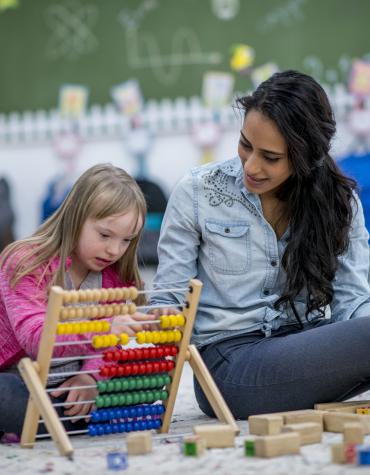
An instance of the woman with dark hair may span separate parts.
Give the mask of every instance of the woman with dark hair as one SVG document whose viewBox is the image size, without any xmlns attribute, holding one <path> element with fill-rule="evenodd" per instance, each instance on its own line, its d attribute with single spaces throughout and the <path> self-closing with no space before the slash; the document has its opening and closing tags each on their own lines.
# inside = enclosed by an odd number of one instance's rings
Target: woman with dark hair
<svg viewBox="0 0 370 475">
<path fill-rule="evenodd" d="M 327 97 L 321 86 L 311 77 L 294 70 L 274 74 L 251 95 L 238 99 L 237 107 L 244 112 L 237 158 L 225 162 L 199 167 L 183 178 L 172 193 L 163 223 L 159 248 L 159 265 L 154 284 L 156 288 L 183 287 L 190 278 L 199 278 L 204 284 L 192 338 L 235 417 L 245 418 L 252 414 L 310 408 L 316 403 L 343 400 L 370 388 L 370 289 L 368 281 L 369 261 L 368 234 L 365 228 L 362 206 L 355 191 L 356 183 L 341 173 L 329 153 L 331 140 L 335 133 L 335 120 Z M 180 291 L 171 290 L 151 302 L 160 305 L 177 305 L 184 299 Z M 201 409 L 210 416 L 214 413 L 196 380 L 196 396 Z"/>
</svg>

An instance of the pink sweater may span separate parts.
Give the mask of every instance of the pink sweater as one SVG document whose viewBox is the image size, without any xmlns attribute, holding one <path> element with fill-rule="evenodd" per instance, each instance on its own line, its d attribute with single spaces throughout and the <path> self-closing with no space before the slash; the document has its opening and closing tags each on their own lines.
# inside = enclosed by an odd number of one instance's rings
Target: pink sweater
<svg viewBox="0 0 370 475">
<path fill-rule="evenodd" d="M 0 371 L 18 362 L 22 357 L 27 356 L 36 359 L 46 312 L 47 300 L 46 288 L 59 263 L 59 258 L 55 258 L 50 265 L 51 271 L 39 285 L 37 275 L 42 271 L 43 265 L 33 273 L 22 278 L 14 288 L 10 288 L 9 279 L 6 270 L 0 268 Z M 95 353 L 90 345 L 72 345 L 68 346 L 54 347 L 53 357 L 64 357 Z M 105 288 L 126 286 L 118 277 L 117 273 L 111 266 L 102 271 L 102 287 Z M 99 359 L 84 360 L 81 370 L 96 370 L 103 362 Z M 68 340 L 86 340 L 86 335 L 69 335 Z M 92 374 L 96 379 L 100 379 L 97 374 Z"/>
</svg>

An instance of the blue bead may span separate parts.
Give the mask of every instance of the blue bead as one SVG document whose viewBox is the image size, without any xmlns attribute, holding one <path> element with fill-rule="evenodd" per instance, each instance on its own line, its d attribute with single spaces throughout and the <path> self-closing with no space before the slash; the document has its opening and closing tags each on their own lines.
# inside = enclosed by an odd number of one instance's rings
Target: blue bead
<svg viewBox="0 0 370 475">
<path fill-rule="evenodd" d="M 152 414 L 151 410 L 151 406 L 147 405 L 145 406 L 144 407 L 144 415 L 147 416 Z"/>
<path fill-rule="evenodd" d="M 100 415 L 99 411 L 93 411 L 91 414 L 91 422 L 100 422 L 101 418 L 100 420 Z"/>
<path fill-rule="evenodd" d="M 142 406 L 138 406 L 140 407 L 137 407 L 136 411 L 137 415 L 137 417 L 142 417 L 144 414 L 144 410 Z"/>
<path fill-rule="evenodd" d="M 100 415 L 101 421 L 105 421 L 109 420 L 109 411 L 108 411 L 104 409 L 100 411 Z"/>
<path fill-rule="evenodd" d="M 137 410 L 136 408 L 132 408 L 130 412 L 131 412 L 130 415 L 130 417 L 134 418 L 137 417 Z"/>
<path fill-rule="evenodd" d="M 156 429 L 161 427 L 162 423 L 160 419 L 155 419 L 154 422 L 154 428 Z"/>
<path fill-rule="evenodd" d="M 107 434 L 111 434 L 112 432 L 112 424 L 107 423 L 106 425 L 105 423 L 104 429 L 104 433 Z"/>
<path fill-rule="evenodd" d="M 139 431 L 140 429 L 140 424 L 136 421 L 134 422 L 133 423 L 133 430 L 135 431 Z"/>
<path fill-rule="evenodd" d="M 127 453 L 125 452 L 112 452 L 107 454 L 107 465 L 109 470 L 123 470 L 128 468 L 128 460 Z"/>
<path fill-rule="evenodd" d="M 97 430 L 95 426 L 91 424 L 92 425 L 88 425 L 88 434 L 91 436 L 96 436 L 97 434 Z"/>
<path fill-rule="evenodd" d="M 122 414 L 122 410 L 121 408 L 117 408 L 119 409 L 116 409 L 115 413 L 115 417 L 116 419 L 120 419 L 124 416 Z"/>
<path fill-rule="evenodd" d="M 112 420 L 116 418 L 116 413 L 115 409 L 111 409 L 108 411 L 109 417 L 109 418 L 107 419 Z"/>
<path fill-rule="evenodd" d="M 122 415 L 124 419 L 127 419 L 128 418 L 130 413 L 128 408 L 124 408 L 122 411 Z"/>
<path fill-rule="evenodd" d="M 126 430 L 127 432 L 131 432 L 133 430 L 133 426 L 131 422 L 127 422 L 126 425 Z"/>
<path fill-rule="evenodd" d="M 157 414 L 160 415 L 164 413 L 165 412 L 165 408 L 163 404 L 159 404 L 158 406 L 157 404 Z"/>
<path fill-rule="evenodd" d="M 97 426 L 97 435 L 102 436 L 100 435 L 104 435 L 105 431 L 104 433 L 104 426 L 100 424 L 98 425 Z"/>
<path fill-rule="evenodd" d="M 126 432 L 126 424 L 122 422 L 118 424 L 119 428 L 119 432 L 122 433 Z"/>
<path fill-rule="evenodd" d="M 147 430 L 147 424 L 145 420 L 141 420 L 139 421 L 138 421 L 140 428 L 140 430 Z"/>
<path fill-rule="evenodd" d="M 147 425 L 147 429 L 154 429 L 154 420 L 150 419 L 146 421 Z"/>
</svg>

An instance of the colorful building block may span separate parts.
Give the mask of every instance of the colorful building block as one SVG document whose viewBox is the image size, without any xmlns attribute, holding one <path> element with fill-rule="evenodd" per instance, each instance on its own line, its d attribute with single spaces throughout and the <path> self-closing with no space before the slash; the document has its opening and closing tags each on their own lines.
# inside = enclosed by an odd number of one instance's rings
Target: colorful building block
<svg viewBox="0 0 370 475">
<path fill-rule="evenodd" d="M 127 452 L 111 452 L 106 455 L 107 462 L 107 466 L 109 470 L 113 470 L 115 471 L 122 470 L 126 470 L 128 467 L 128 461 Z"/>
<path fill-rule="evenodd" d="M 191 435 L 193 436 L 188 436 L 184 438 L 183 443 L 183 454 L 187 456 L 198 456 L 203 454 L 205 450 L 206 446 L 205 441 L 202 437 L 195 435 Z"/>
<path fill-rule="evenodd" d="M 361 446 L 357 446 L 357 461 L 358 465 L 370 465 L 370 446 L 368 445 L 359 445 Z"/>
<path fill-rule="evenodd" d="M 248 457 L 252 457 L 256 455 L 255 444 L 255 439 L 249 438 L 248 438 L 244 440 L 244 455 Z"/>
</svg>

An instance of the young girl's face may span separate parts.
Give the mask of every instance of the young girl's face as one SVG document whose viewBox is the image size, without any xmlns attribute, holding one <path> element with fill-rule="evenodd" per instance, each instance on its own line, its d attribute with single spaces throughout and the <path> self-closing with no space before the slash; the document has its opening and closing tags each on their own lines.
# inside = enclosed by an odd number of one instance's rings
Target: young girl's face
<svg viewBox="0 0 370 475">
<path fill-rule="evenodd" d="M 143 225 L 143 220 L 141 216 L 137 219 L 137 213 L 130 209 L 126 214 L 115 215 L 98 220 L 90 218 L 87 219 L 82 228 L 78 242 L 73 254 L 73 266 L 81 274 L 91 271 L 100 271 L 118 261 L 126 252 L 131 242 L 137 235 L 140 231 Z"/>
<path fill-rule="evenodd" d="M 238 149 L 244 172 L 244 180 L 246 188 L 251 192 L 261 195 L 272 195 L 275 190 L 289 178 L 292 173 L 292 169 L 288 157 L 288 151 L 286 141 L 273 121 L 269 119 L 260 112 L 256 110 L 252 110 L 246 115 L 241 133 Z"/>
</svg>

